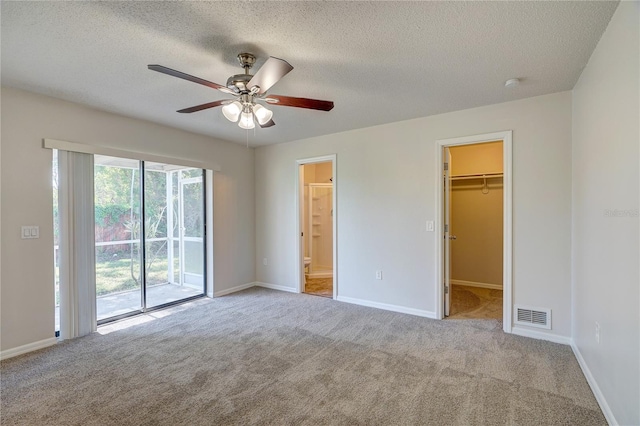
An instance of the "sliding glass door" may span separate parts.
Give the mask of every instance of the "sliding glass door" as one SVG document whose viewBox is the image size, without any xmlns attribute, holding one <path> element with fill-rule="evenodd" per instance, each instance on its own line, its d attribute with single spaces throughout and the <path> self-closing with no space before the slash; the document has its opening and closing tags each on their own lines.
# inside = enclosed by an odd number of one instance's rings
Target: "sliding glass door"
<svg viewBox="0 0 640 426">
<path fill-rule="evenodd" d="M 96 275 L 97 297 L 97 320 L 101 323 L 205 295 L 205 280 L 204 197 L 203 170 L 173 165 L 95 155 Z M 187 270 L 201 278 L 186 280 Z M 195 228 L 199 229 L 198 239 L 188 236 Z M 187 250 L 186 241 L 194 245 Z"/>
<path fill-rule="evenodd" d="M 187 176 L 187 177 L 180 182 L 180 198 L 181 220 L 179 236 L 180 240 L 180 256 L 184 261 L 180 273 L 180 283 L 187 288 L 202 288 L 204 281 L 204 255 L 203 251 L 204 245 L 204 213 L 201 207 L 203 204 L 202 193 L 203 180 L 202 176 Z"/>
<path fill-rule="evenodd" d="M 155 307 L 204 294 L 204 265 L 204 206 L 203 169 L 186 169 L 166 164 L 145 162 L 144 179 L 145 220 L 146 294 L 147 308 Z M 200 277 L 192 280 L 191 276 Z"/>
<path fill-rule="evenodd" d="M 96 274 L 96 309 L 98 321 L 142 310 L 141 292 L 142 288 L 141 271 L 141 242 L 139 229 L 141 212 L 140 181 L 140 161 L 95 155 L 94 160 L 94 187 Z"/>
</svg>

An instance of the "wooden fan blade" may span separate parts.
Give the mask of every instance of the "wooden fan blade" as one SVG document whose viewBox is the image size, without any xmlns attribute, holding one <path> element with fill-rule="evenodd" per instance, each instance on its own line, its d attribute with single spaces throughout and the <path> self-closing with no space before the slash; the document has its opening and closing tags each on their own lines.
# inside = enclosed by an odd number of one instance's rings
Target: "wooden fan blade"
<svg viewBox="0 0 640 426">
<path fill-rule="evenodd" d="M 213 82 L 208 81 L 179 71 L 175 70 L 159 65 L 148 65 L 148 69 L 179 78 L 196 83 L 215 89 L 222 91 L 226 93 L 235 93 L 226 87 Z"/>
<path fill-rule="evenodd" d="M 211 108 L 223 105 L 232 102 L 231 100 L 218 100 L 220 101 L 216 101 L 199 105 L 188 108 L 183 109 L 176 111 L 179 113 L 191 113 Z"/>
<path fill-rule="evenodd" d="M 269 94 L 269 96 L 263 100 L 272 105 L 286 106 L 310 109 L 326 111 L 330 111 L 334 107 L 334 103 L 331 101 L 320 100 L 274 95 Z"/>
<path fill-rule="evenodd" d="M 259 123 L 257 124 L 259 124 L 261 128 L 266 128 L 271 127 L 275 125 L 275 123 L 272 118 L 271 120 L 266 123 L 263 125 Z"/>
<path fill-rule="evenodd" d="M 263 94 L 268 90 L 283 77 L 294 68 L 286 61 L 275 57 L 269 57 L 268 59 L 252 78 L 247 85 L 247 88 L 250 89 L 255 86 L 259 87 L 258 94 Z"/>
</svg>

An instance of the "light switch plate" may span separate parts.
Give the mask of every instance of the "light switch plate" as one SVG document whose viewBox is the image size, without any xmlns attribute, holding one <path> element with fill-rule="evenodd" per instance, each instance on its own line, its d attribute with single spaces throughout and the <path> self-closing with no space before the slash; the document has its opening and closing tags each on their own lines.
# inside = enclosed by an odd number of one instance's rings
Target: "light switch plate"
<svg viewBox="0 0 640 426">
<path fill-rule="evenodd" d="M 427 221 L 426 224 L 426 230 L 429 232 L 434 232 L 434 221 Z"/>
<path fill-rule="evenodd" d="M 21 229 L 21 238 L 24 239 L 35 239 L 39 238 L 39 226 L 22 226 Z"/>
</svg>

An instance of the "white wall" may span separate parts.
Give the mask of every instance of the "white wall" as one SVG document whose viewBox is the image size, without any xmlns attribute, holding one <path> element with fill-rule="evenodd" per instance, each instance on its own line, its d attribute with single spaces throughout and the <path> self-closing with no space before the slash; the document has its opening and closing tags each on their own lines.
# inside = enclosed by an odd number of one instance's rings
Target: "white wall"
<svg viewBox="0 0 640 426">
<path fill-rule="evenodd" d="M 214 225 L 215 291 L 255 281 L 254 174 L 254 153 L 252 149 L 148 122 L 111 114 L 64 101 L 10 88 L 2 88 L 1 97 L 2 128 L 1 133 L 1 214 L 2 252 L 1 289 L 1 350 L 6 350 L 53 337 L 54 330 L 53 247 L 51 157 L 52 151 L 42 148 L 42 138 L 48 138 L 127 149 L 170 157 L 184 158 L 220 164 L 222 170 L 214 176 Z M 40 240 L 21 240 L 20 225 L 40 225 Z"/>
<path fill-rule="evenodd" d="M 574 342 L 617 422 L 625 425 L 640 424 L 640 324 L 639 223 L 639 143 L 640 139 L 639 34 L 640 11 L 638 2 L 621 2 L 608 27 L 574 89 L 573 96 L 573 229 L 572 237 L 573 257 L 572 281 Z M 606 210 L 623 210 L 620 217 L 606 216 Z M 596 343 L 595 322 L 601 325 L 601 341 Z"/>
<path fill-rule="evenodd" d="M 566 337 L 570 336 L 571 122 L 571 92 L 562 92 L 528 99 L 362 129 L 256 149 L 256 259 L 268 258 L 268 266 L 256 263 L 257 281 L 296 288 L 296 213 L 295 209 L 296 159 L 337 153 L 336 181 L 338 234 L 337 249 L 338 295 L 420 310 L 427 313 L 435 311 L 434 234 L 425 231 L 425 221 L 435 217 L 435 166 L 436 140 L 513 129 L 514 247 L 514 298 L 516 303 L 553 309 L 553 334 Z M 383 281 L 374 280 L 376 269 L 383 269 Z"/>
</svg>

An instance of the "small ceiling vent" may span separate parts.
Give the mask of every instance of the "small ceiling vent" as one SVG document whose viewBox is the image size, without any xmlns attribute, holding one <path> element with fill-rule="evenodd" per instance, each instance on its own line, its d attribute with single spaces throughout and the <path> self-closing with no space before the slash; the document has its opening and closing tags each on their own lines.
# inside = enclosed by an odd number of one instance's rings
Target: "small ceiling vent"
<svg viewBox="0 0 640 426">
<path fill-rule="evenodd" d="M 534 308 L 515 305 L 516 313 L 516 319 L 515 324 L 547 329 L 551 329 L 551 310 L 546 308 Z"/>
</svg>

